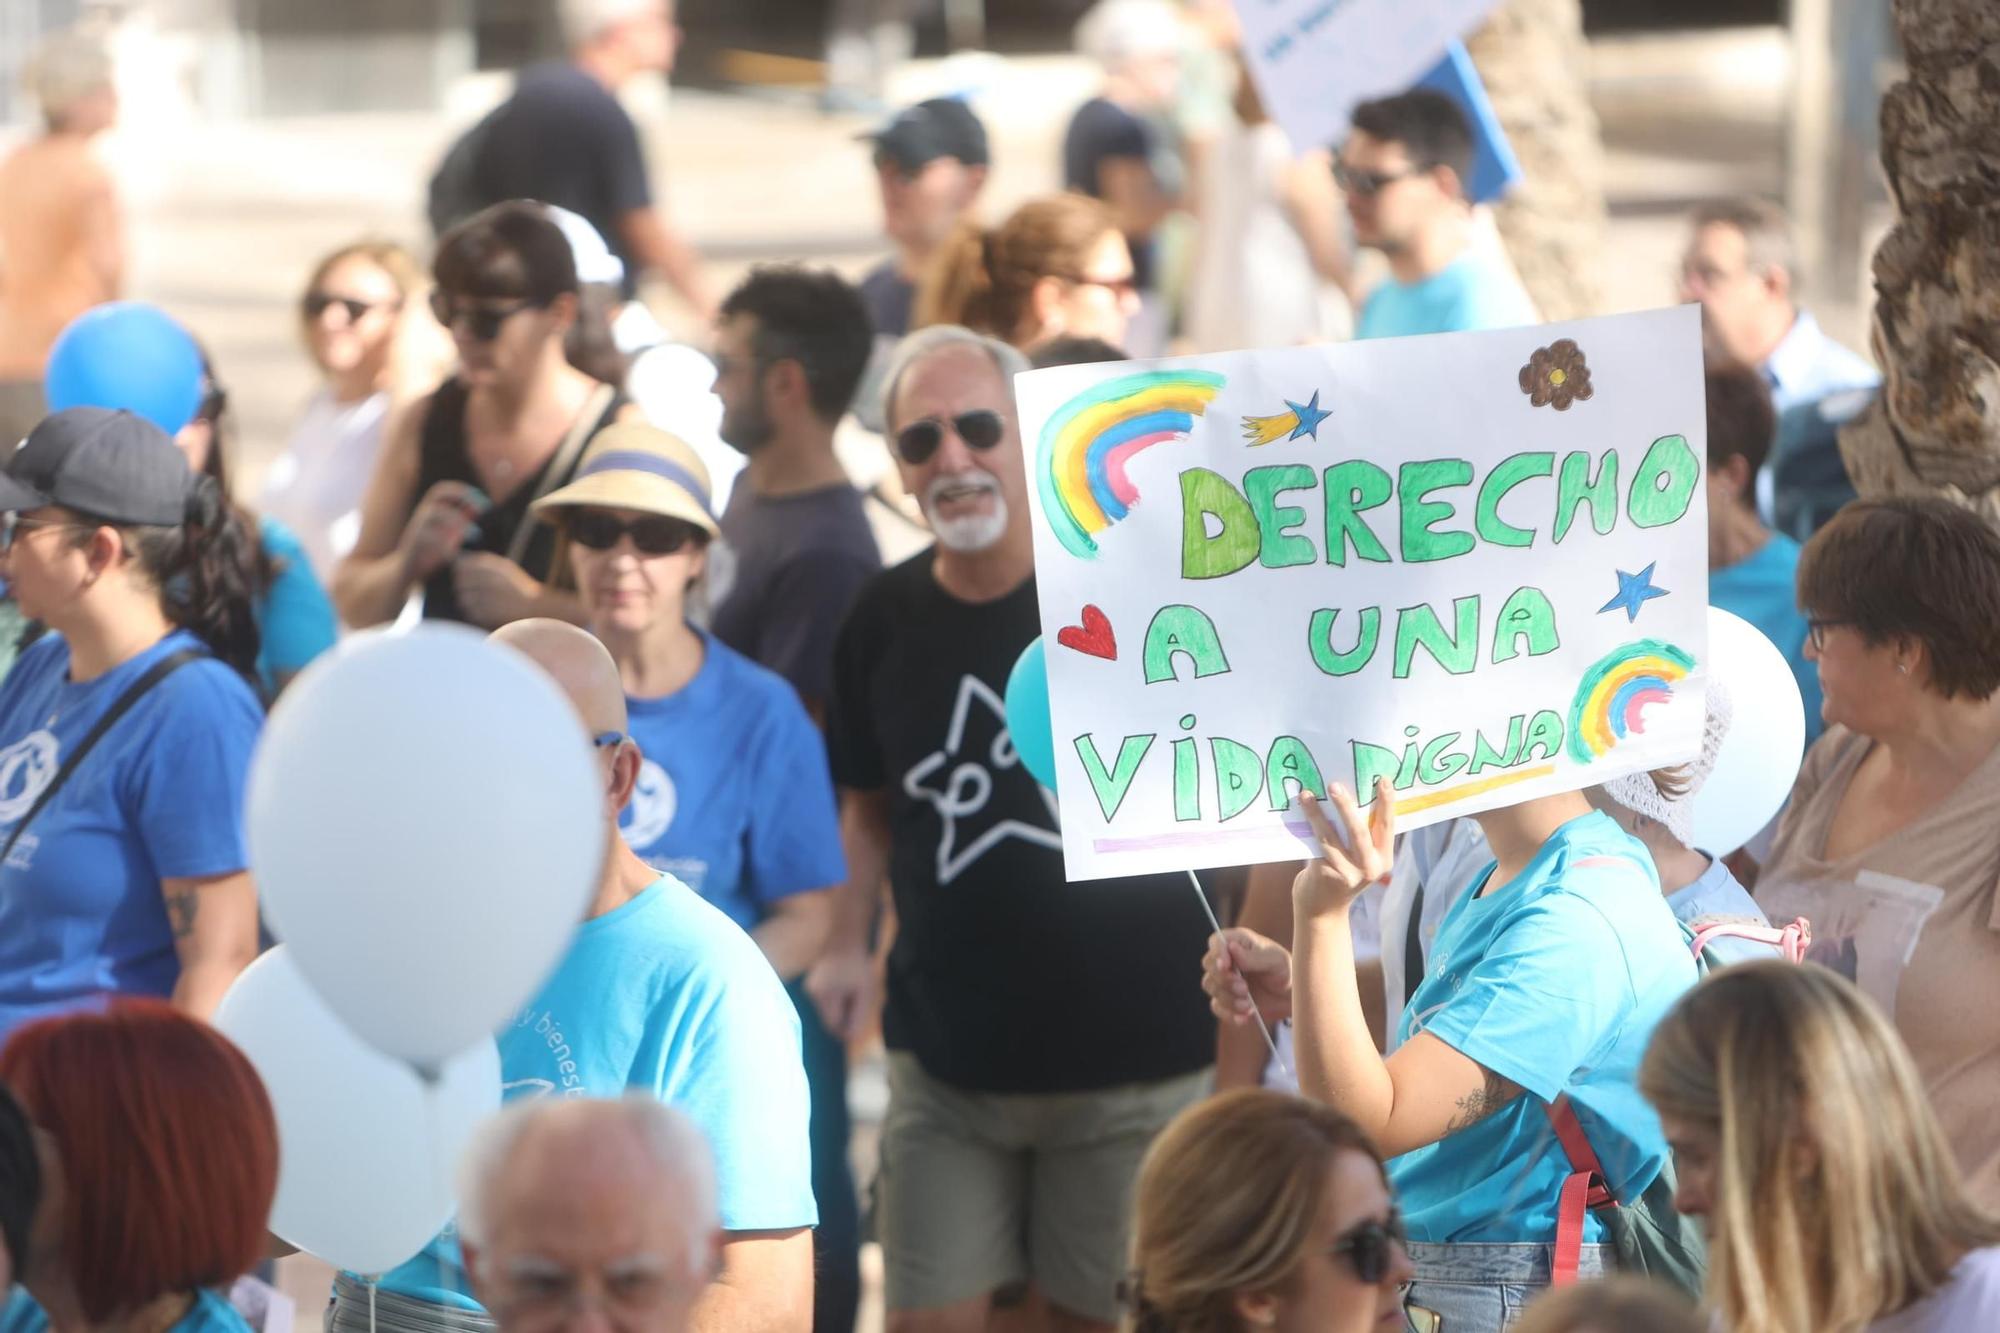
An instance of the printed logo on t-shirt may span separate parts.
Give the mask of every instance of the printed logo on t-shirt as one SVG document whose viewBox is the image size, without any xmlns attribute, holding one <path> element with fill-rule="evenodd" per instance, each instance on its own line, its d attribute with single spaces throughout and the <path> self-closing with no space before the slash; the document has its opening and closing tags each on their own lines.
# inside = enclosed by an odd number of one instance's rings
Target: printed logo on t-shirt
<svg viewBox="0 0 2000 1333">
<path fill-rule="evenodd" d="M 53 733 L 43 728 L 0 751 L 0 825 L 10 824 L 22 818 L 54 778 L 58 768 L 58 742 Z"/>
<path fill-rule="evenodd" d="M 633 793 L 620 819 L 620 833 L 628 847 L 641 852 L 664 836 L 672 825 L 677 809 L 677 791 L 670 775 L 656 762 L 646 758 L 642 764 Z"/>
<path fill-rule="evenodd" d="M 1869 994 L 1892 1020 L 1895 1016 L 1899 984 L 1926 924 L 1944 900 L 1944 889 L 1871 870 L 1862 870 L 1852 883 L 1830 878 L 1801 886 L 1784 886 L 1767 900 L 1772 920 L 1786 919 L 1795 913 L 1808 916 L 1813 926 L 1813 941 L 1806 958 L 1841 974 Z"/>
<path fill-rule="evenodd" d="M 509 1079 L 502 1084 L 502 1098 L 551 1096 L 580 1097 L 588 1095 L 570 1040 L 553 1013 L 529 1006 L 522 1009 L 516 1017 L 515 1027 L 540 1039 L 534 1050 L 535 1064 L 542 1065 L 547 1077 L 532 1076 Z M 509 1044 L 510 1052 L 518 1049 L 514 1044 Z"/>
<path fill-rule="evenodd" d="M 980 817 L 990 804 L 995 772 L 1019 767 L 1019 759 L 1006 726 L 1004 701 L 980 680 L 969 674 L 962 677 L 945 745 L 910 768 L 902 782 L 907 795 L 936 807 L 942 824 L 937 852 L 938 884 L 948 885 L 996 844 L 1012 837 L 1059 851 L 1062 843 L 1056 831 L 1012 819 L 1001 819 L 982 829 Z M 975 748 L 969 757 L 961 754 L 975 702 L 990 715 L 994 736 L 983 749 Z M 1057 808 L 1049 792 L 1040 791 L 1053 823 Z"/>
</svg>

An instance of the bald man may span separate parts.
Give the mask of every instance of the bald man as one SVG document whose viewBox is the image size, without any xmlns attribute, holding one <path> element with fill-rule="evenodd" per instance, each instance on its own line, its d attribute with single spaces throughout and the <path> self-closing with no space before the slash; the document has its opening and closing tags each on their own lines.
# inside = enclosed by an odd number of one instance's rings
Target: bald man
<svg viewBox="0 0 2000 1333">
<path fill-rule="evenodd" d="M 617 1309 L 620 1328 L 651 1333 L 684 1333 L 717 1264 L 720 1243 L 713 1172 L 705 1142 L 690 1120 L 649 1097 L 629 1096 L 616 1100 L 520 1100 L 480 1128 L 462 1163 L 460 1225 L 466 1265 L 478 1295 L 503 1330 L 550 1328 L 552 1313 L 584 1304 Z"/>
<path fill-rule="evenodd" d="M 590 634 L 560 621 L 533 619 L 510 624 L 490 637 L 543 669 L 569 698 L 598 753 L 608 856 L 587 916 L 555 973 L 498 1038 L 505 1098 L 609 1098 L 642 1093 L 679 1110 L 701 1130 L 713 1154 L 722 1237 L 719 1269 L 693 1309 L 694 1333 L 807 1333 L 812 1320 L 812 1229 L 817 1219 L 810 1177 L 809 1108 L 797 1016 L 775 973 L 748 934 L 679 880 L 645 865 L 617 835 L 617 820 L 638 778 L 642 755 L 625 732 L 625 699 L 612 657 Z M 444 1330 L 480 1331 L 501 1328 L 474 1299 L 455 1230 L 449 1228 L 421 1254 L 384 1278 L 380 1286 Z M 346 1277 L 338 1280 L 332 1333 L 367 1333 L 368 1288 Z"/>
</svg>

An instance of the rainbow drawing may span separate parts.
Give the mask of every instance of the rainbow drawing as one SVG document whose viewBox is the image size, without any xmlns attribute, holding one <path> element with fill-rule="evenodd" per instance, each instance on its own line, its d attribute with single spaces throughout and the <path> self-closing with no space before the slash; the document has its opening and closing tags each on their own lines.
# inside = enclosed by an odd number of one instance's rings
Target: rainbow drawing
<svg viewBox="0 0 2000 1333">
<path fill-rule="evenodd" d="M 1225 384 L 1225 377 L 1216 372 L 1187 369 L 1153 371 L 1124 376 L 1096 385 L 1066 402 L 1043 426 L 1038 443 L 1037 482 L 1043 509 L 1058 541 L 1075 557 L 1090 559 L 1099 551 L 1094 537 L 1125 517 L 1140 496 L 1127 471 L 1132 458 L 1147 448 L 1187 434 Z"/>
<path fill-rule="evenodd" d="M 1587 764 L 1609 752 L 1625 735 L 1644 733 L 1644 707 L 1671 699 L 1675 684 L 1695 669 L 1695 659 L 1684 650 L 1660 640 L 1641 639 L 1615 649 L 1586 671 L 1575 695 L 1570 715 L 1568 748 L 1571 759 Z"/>
</svg>

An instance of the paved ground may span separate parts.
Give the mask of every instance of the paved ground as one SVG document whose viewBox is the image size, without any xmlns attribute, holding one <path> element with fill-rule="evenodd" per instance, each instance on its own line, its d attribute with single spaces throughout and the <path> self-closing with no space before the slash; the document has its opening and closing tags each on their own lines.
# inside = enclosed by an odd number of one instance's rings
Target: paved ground
<svg viewBox="0 0 2000 1333">
<path fill-rule="evenodd" d="M 421 190 L 429 169 L 455 131 L 503 92 L 500 81 L 469 83 L 449 108 L 429 115 L 332 116 L 197 126 L 161 88 L 132 115 L 115 148 L 130 185 L 136 255 L 134 295 L 161 302 L 189 321 L 211 344 L 239 415 L 239 473 L 248 487 L 279 443 L 312 378 L 296 339 L 292 304 L 316 255 L 363 234 L 381 234 L 421 244 Z M 1776 192 L 1780 182 L 1786 48 L 1777 30 L 1750 29 L 1716 37 L 1622 39 L 1597 43 L 1589 72 L 1606 139 L 1613 220 L 1610 311 L 1668 303 L 1686 205 L 1723 192 Z M 856 272 L 877 253 L 876 210 L 857 119 L 822 116 L 797 97 L 678 93 L 643 116 L 672 209 L 726 281 L 755 259 L 806 258 Z M 1059 133 L 1070 109 L 1089 92 L 1090 74 L 1071 58 L 1050 57 L 921 64 L 905 73 L 895 99 L 904 102 L 966 81 L 976 84 L 996 142 L 991 214 L 1055 184 Z M 1851 289 L 1820 300 L 1823 322 L 1853 345 L 1862 346 L 1859 272 Z M 286 1283 L 309 1313 L 325 1295 L 325 1270 L 297 1259 L 284 1265 Z M 658 313 L 687 331 L 684 311 L 662 301 Z M 879 1306 L 872 1298 L 862 1326 L 879 1329 Z"/>
</svg>

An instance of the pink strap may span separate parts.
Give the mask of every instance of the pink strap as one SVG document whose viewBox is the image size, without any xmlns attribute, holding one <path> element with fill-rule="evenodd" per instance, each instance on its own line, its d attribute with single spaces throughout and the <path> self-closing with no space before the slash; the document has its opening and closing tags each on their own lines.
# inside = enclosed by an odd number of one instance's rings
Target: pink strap
<svg viewBox="0 0 2000 1333">
<path fill-rule="evenodd" d="M 1556 1241 L 1552 1267 L 1552 1285 L 1563 1286 L 1577 1281 L 1587 1209 L 1615 1205 L 1601 1166 L 1565 1093 L 1545 1108 L 1573 1172 L 1565 1179 L 1559 1197 Z"/>
<path fill-rule="evenodd" d="M 1803 963 L 1812 942 L 1812 929 L 1808 919 L 1799 917 L 1782 927 L 1758 926 L 1747 923 L 1717 922 L 1704 926 L 1695 933 L 1690 951 L 1698 957 L 1711 940 L 1718 938 L 1740 938 L 1775 948 L 1784 960 L 1793 963 Z"/>
</svg>

